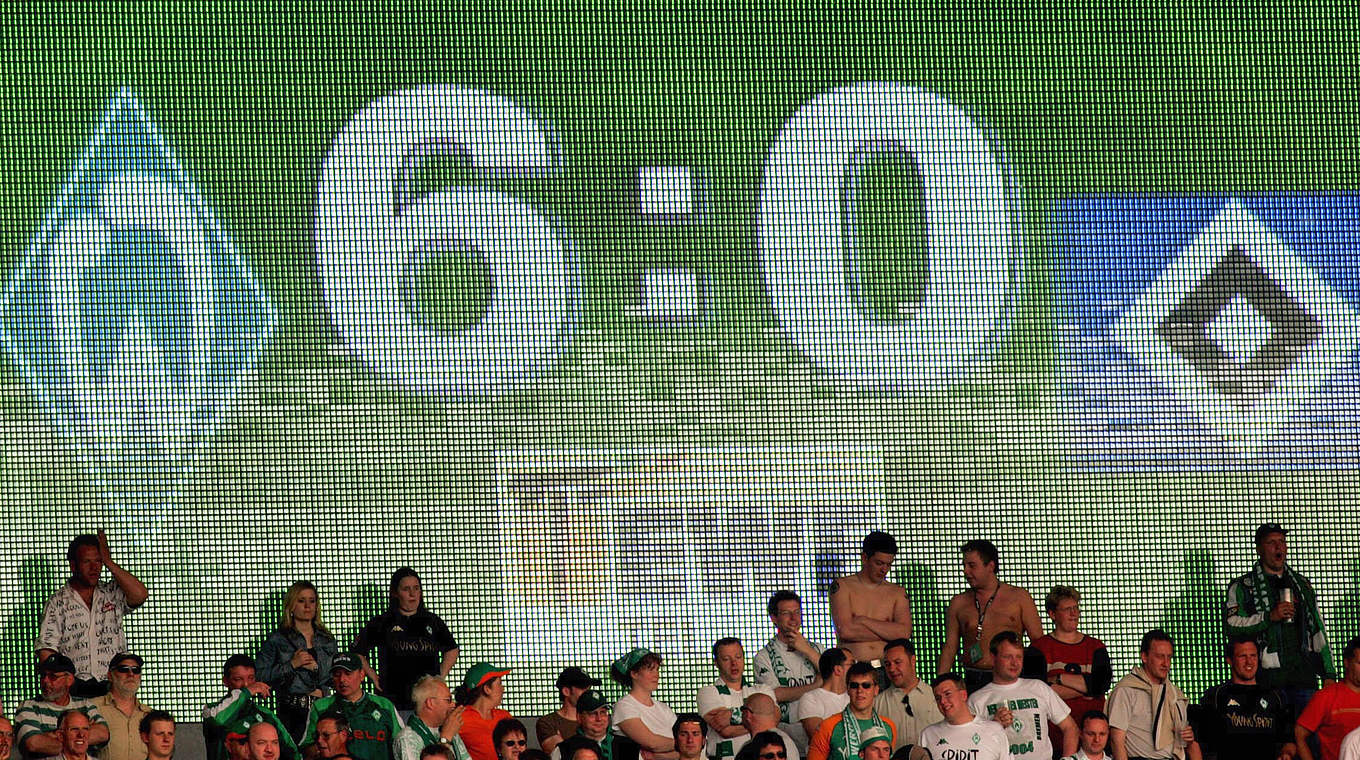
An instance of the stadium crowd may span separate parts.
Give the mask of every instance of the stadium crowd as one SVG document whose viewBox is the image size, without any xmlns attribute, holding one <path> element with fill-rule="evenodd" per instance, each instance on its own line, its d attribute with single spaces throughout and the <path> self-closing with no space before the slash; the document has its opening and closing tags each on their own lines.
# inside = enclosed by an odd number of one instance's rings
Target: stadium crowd
<svg viewBox="0 0 1360 760">
<path fill-rule="evenodd" d="M 934 676 L 918 673 L 909 595 L 887 579 L 898 550 L 893 536 L 875 530 L 862 540 L 860 571 L 833 582 L 828 592 L 838 645 L 824 649 L 803 636 L 801 598 L 791 590 L 776 591 L 766 605 L 773 634 L 751 657 L 739 638 L 721 638 L 711 646 L 716 679 L 696 693 L 692 710 L 679 713 L 655 697 L 662 677 L 663 655 L 640 648 L 623 653 L 607 670 L 626 693 L 611 703 L 579 663 L 564 668 L 556 681 L 559 709 L 532 722 L 538 748 L 530 748 L 530 727 L 501 707 L 510 670 L 484 662 L 471 665 L 453 690 L 447 685 L 460 651 L 445 622 L 425 606 L 419 575 L 405 567 L 391 575 L 388 606 L 344 648 L 323 624 L 318 589 L 304 580 L 288 589 L 279 625 L 255 655 L 235 654 L 222 665 L 223 695 L 201 711 L 208 760 L 922 760 L 1173 760 L 1360 760 L 1360 636 L 1345 644 L 1337 670 L 1311 582 L 1287 562 L 1286 529 L 1270 522 L 1254 531 L 1258 561 L 1224 591 L 1222 652 L 1231 677 L 1192 701 L 1171 679 L 1175 643 L 1165 631 L 1151 629 L 1141 639 L 1138 664 L 1116 681 L 1106 647 L 1081 629 L 1080 592 L 1056 585 L 1043 601 L 1052 629 L 1046 634 L 1031 594 L 999 579 L 999 551 L 984 539 L 960 547 L 966 590 L 952 598 L 946 613 L 946 640 Z M 11 721 L 0 706 L 0 760 L 170 760 L 175 752 L 175 722 L 170 713 L 145 706 L 137 697 L 144 660 L 127 645 L 122 617 L 148 600 L 147 586 L 115 562 L 104 532 L 75 537 L 66 553 L 72 576 L 46 603 L 36 642 L 39 696 L 19 704 Z"/>
</svg>

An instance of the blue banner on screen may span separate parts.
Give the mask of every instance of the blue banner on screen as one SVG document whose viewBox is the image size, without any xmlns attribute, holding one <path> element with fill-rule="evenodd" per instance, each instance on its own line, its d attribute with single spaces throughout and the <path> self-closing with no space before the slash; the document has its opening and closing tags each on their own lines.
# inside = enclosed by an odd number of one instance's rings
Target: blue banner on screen
<svg viewBox="0 0 1360 760">
<path fill-rule="evenodd" d="M 1360 257 L 1360 196 L 1336 194 L 1277 194 L 1260 196 L 1080 197 L 1060 201 L 1053 218 L 1063 380 L 1075 418 L 1068 427 L 1078 460 L 1093 467 L 1195 467 L 1355 466 L 1359 458 L 1360 374 L 1355 355 L 1360 336 L 1360 281 L 1353 272 Z"/>
</svg>

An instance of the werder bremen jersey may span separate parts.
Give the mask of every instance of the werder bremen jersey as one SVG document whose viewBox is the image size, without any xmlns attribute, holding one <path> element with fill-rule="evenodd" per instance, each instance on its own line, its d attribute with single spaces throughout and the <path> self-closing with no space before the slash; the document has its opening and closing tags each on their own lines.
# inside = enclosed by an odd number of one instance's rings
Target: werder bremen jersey
<svg viewBox="0 0 1360 760">
<path fill-rule="evenodd" d="M 923 730 L 920 745 L 931 753 L 932 760 L 1012 760 L 1006 733 L 996 722 L 979 716 L 971 722 L 956 726 L 943 721 L 932 725 Z"/>
<path fill-rule="evenodd" d="M 1053 756 L 1052 742 L 1049 736 L 1049 723 L 1058 724 L 1070 715 L 1070 708 L 1047 683 L 1034 679 L 1020 678 L 1015 683 L 1003 685 L 991 683 L 970 695 L 968 701 L 970 709 L 977 716 L 990 719 L 1003 707 L 1009 708 L 1012 714 L 1012 724 L 1005 729 L 1011 755 L 1017 760 L 1050 760 Z"/>
<path fill-rule="evenodd" d="M 246 689 L 235 689 L 218 702 L 202 709 L 202 728 L 208 760 L 224 760 L 228 757 L 225 745 L 225 735 L 232 733 L 246 734 L 251 726 L 260 722 L 268 722 L 275 726 L 280 738 L 280 755 L 283 760 L 290 760 L 299 755 L 292 737 L 274 713 L 256 701 L 251 692 Z"/>
<path fill-rule="evenodd" d="M 741 690 L 733 690 L 720 681 L 714 684 L 702 687 L 698 692 L 696 701 L 699 714 L 706 715 L 717 708 L 730 710 L 730 725 L 741 725 L 741 708 L 746 697 L 756 693 L 764 693 L 774 699 L 773 690 L 763 685 L 745 685 Z M 734 740 L 720 736 L 717 731 L 709 731 L 706 740 L 705 753 L 712 760 L 731 760 L 735 755 L 738 748 Z"/>
<path fill-rule="evenodd" d="M 379 695 L 366 694 L 354 702 L 348 702 L 336 694 L 317 700 L 312 706 L 302 744 L 305 747 L 315 742 L 317 722 L 320 716 L 330 711 L 337 711 L 344 715 L 354 736 L 348 743 L 349 754 L 357 760 L 394 760 L 396 737 L 404 727 L 392 702 Z"/>
<path fill-rule="evenodd" d="M 818 675 L 817 666 L 800 653 L 789 650 L 787 646 L 776 637 L 772 639 L 754 655 L 752 662 L 754 681 L 758 684 L 772 688 L 809 685 L 814 682 Z M 782 724 L 797 724 L 800 718 L 797 712 L 797 699 L 789 702 L 780 703 Z M 818 651 L 822 651 L 815 643 L 809 642 Z"/>
</svg>

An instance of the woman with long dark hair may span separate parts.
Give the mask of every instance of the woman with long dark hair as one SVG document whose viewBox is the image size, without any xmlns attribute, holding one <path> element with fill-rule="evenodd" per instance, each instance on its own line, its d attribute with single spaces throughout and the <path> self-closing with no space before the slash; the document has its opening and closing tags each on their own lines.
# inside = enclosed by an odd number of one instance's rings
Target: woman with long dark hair
<svg viewBox="0 0 1360 760">
<path fill-rule="evenodd" d="M 351 651 L 359 656 L 366 676 L 375 684 L 377 692 L 392 701 L 398 710 L 409 711 L 415 709 L 411 699 L 411 688 L 422 676 L 433 675 L 446 678 L 458 657 L 459 647 L 441 618 L 426 608 L 419 576 L 412 568 L 402 567 L 393 573 L 389 586 L 389 606 L 387 611 L 368 622 L 356 637 Z M 378 673 L 373 670 L 369 655 L 376 647 L 378 654 Z"/>
</svg>

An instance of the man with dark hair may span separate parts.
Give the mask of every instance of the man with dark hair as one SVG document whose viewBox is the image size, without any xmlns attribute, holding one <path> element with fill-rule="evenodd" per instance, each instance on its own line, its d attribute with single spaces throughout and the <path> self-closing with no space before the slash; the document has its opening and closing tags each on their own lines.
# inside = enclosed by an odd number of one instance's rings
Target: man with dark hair
<svg viewBox="0 0 1360 760">
<path fill-rule="evenodd" d="M 1335 682 L 1338 676 L 1313 588 L 1308 579 L 1287 564 L 1287 530 L 1275 523 L 1266 523 L 1257 528 L 1254 535 L 1258 560 L 1250 571 L 1234 580 L 1228 588 L 1224 614 L 1224 630 L 1228 637 L 1251 636 L 1258 642 L 1260 663 L 1258 680 L 1262 686 L 1280 689 L 1295 716 L 1299 715 L 1317 690 L 1319 677 L 1324 685 Z"/>
<path fill-rule="evenodd" d="M 1106 752 L 1109 732 L 1108 717 L 1101 711 L 1091 710 L 1082 715 L 1080 723 L 1080 746 L 1079 751 L 1062 759 L 1064 760 L 1112 760 L 1111 756 Z"/>
<path fill-rule="evenodd" d="M 878 713 L 893 722 L 899 728 L 892 746 L 894 751 L 908 745 L 916 745 L 924 728 L 942 719 L 928 685 L 919 678 L 916 666 L 917 660 L 913 643 L 908 639 L 895 639 L 886 643 L 883 654 L 884 668 L 891 685 L 875 698 L 875 708 Z"/>
<path fill-rule="evenodd" d="M 763 686 L 746 684 L 744 680 L 745 655 L 741 641 L 733 636 L 717 640 L 712 648 L 718 678 L 714 684 L 704 686 L 699 689 L 696 700 L 698 712 L 703 716 L 709 727 L 705 752 L 711 760 L 731 760 L 739 747 L 749 736 L 742 723 L 741 708 L 746 697 L 753 693 L 767 693 L 773 700 L 773 690 Z"/>
<path fill-rule="evenodd" d="M 855 574 L 841 578 L 832 583 L 829 590 L 830 610 L 840 646 L 847 648 L 857 661 L 874 663 L 879 668 L 884 641 L 897 638 L 910 638 L 912 630 L 909 599 L 903 587 L 886 580 L 897 552 L 897 544 L 892 536 L 879 530 L 868 534 L 862 543 L 860 571 Z"/>
<path fill-rule="evenodd" d="M 946 637 L 938 668 L 940 674 L 951 671 L 961 650 L 965 679 L 969 692 L 975 692 L 991 680 L 992 663 L 988 643 L 1003 630 L 1028 635 L 1031 642 L 1041 638 L 1043 634 L 1035 604 L 1028 591 L 999 581 L 999 560 L 997 548 L 988 540 L 971 540 L 961 547 L 964 575 L 970 589 L 952 598 L 946 614 Z"/>
<path fill-rule="evenodd" d="M 1237 637 L 1226 644 L 1225 655 L 1231 674 L 1230 681 L 1208 688 L 1202 698 L 1196 730 L 1207 756 L 1227 760 L 1274 760 L 1294 757 L 1297 753 L 1293 740 L 1293 716 L 1279 690 L 1257 684 L 1258 647 L 1254 637 Z"/>
<path fill-rule="evenodd" d="M 678 760 L 701 760 L 704 756 L 708 726 L 701 716 L 696 713 L 685 713 L 677 715 L 672 729 Z"/>
<path fill-rule="evenodd" d="M 1294 732 L 1299 757 L 1303 760 L 1315 760 L 1307 741 L 1315 734 L 1320 744 L 1323 760 L 1336 760 L 1340 755 L 1340 745 L 1347 734 L 1360 727 L 1360 635 L 1348 641 L 1343 651 L 1343 677 L 1341 681 L 1324 687 L 1314 696 L 1296 722 Z"/>
<path fill-rule="evenodd" d="M 846 679 L 849 668 L 856 664 L 853 656 L 844 648 L 837 647 L 829 649 L 822 653 L 819 659 L 819 673 L 822 681 L 822 685 L 804 694 L 797 703 L 797 713 L 804 729 L 809 738 L 817 732 L 823 720 L 844 710 L 849 700 L 846 685 Z"/>
<path fill-rule="evenodd" d="M 171 760 L 175 747 L 175 721 L 169 712 L 162 710 L 150 710 L 139 721 L 138 730 L 140 739 L 147 749 L 147 760 Z"/>
<path fill-rule="evenodd" d="M 1173 649 L 1171 637 L 1164 630 L 1154 629 L 1144 635 L 1140 644 L 1140 666 L 1133 668 L 1113 689 L 1107 702 L 1109 709 L 1110 741 L 1114 760 L 1131 760 L 1138 757 L 1153 760 L 1186 759 L 1201 760 L 1201 751 L 1188 720 L 1188 700 L 1178 687 L 1169 680 Z"/>
<path fill-rule="evenodd" d="M 944 719 L 924 729 L 919 743 L 936 759 L 955 758 L 962 760 L 1011 760 L 1008 741 L 1004 730 L 994 721 L 981 716 L 976 716 L 970 711 L 965 680 L 955 673 L 946 673 L 935 678 L 931 685 L 937 706 Z"/>
<path fill-rule="evenodd" d="M 876 669 L 867 662 L 858 662 L 847 671 L 846 681 L 849 697 L 849 704 L 842 712 L 825 719 L 809 742 L 808 760 L 853 760 L 863 731 L 875 726 L 887 732 L 891 742 L 896 742 L 897 728 L 891 721 L 879 715 L 874 709 L 874 701 L 879 691 Z"/>
<path fill-rule="evenodd" d="M 268 684 L 257 681 L 254 658 L 244 654 L 236 654 L 227 659 L 223 667 L 223 684 L 228 693 L 217 702 L 202 709 L 202 730 L 204 735 L 207 760 L 223 760 L 228 754 L 227 740 L 230 733 L 246 737 L 251 726 L 261 722 L 269 723 L 277 729 L 274 744 L 275 755 L 282 753 L 284 760 L 290 760 L 297 756 L 297 747 L 280 720 L 261 700 L 270 695 Z M 254 751 L 247 738 L 241 751 L 249 753 Z"/>
<path fill-rule="evenodd" d="M 348 745 L 348 752 L 358 760 L 388 760 L 393 757 L 396 738 L 404 727 L 393 703 L 380 695 L 364 693 L 362 686 L 364 677 L 362 661 L 353 653 L 340 653 L 332 659 L 331 677 L 334 693 L 313 703 L 301 746 L 305 748 L 315 742 L 318 717 L 331 711 L 339 712 L 349 723 L 353 736 Z"/>
<path fill-rule="evenodd" d="M 345 716 L 337 711 L 330 711 L 318 717 L 316 728 L 315 757 L 324 760 L 330 760 L 342 756 L 349 756 L 348 744 L 353 738 L 353 732 Z M 399 747 L 394 754 L 396 760 L 406 760 Z"/>
<path fill-rule="evenodd" d="M 98 745 L 107 742 L 109 737 L 108 725 L 93 701 L 72 696 L 71 690 L 75 677 L 75 666 L 69 658 L 61 654 L 53 654 L 38 664 L 41 698 L 22 701 L 14 717 L 18 746 L 24 757 L 29 759 L 53 757 L 63 752 L 62 743 L 65 736 L 59 727 L 59 720 L 63 714 L 73 710 L 79 711 L 88 719 L 87 742 Z"/>
<path fill-rule="evenodd" d="M 579 734 L 576 734 L 559 743 L 561 752 L 557 752 L 557 756 L 564 760 L 605 760 L 601 749 L 597 743 Z M 555 751 L 559 748 L 555 747 Z"/>
<path fill-rule="evenodd" d="M 989 646 L 993 662 L 993 680 L 969 696 L 970 712 L 994 718 L 1006 731 L 1010 752 L 1016 760 L 1053 760 L 1054 747 L 1049 734 L 1049 724 L 1057 725 L 1061 733 L 1061 753 L 1067 755 L 1078 749 L 1078 729 L 1067 705 L 1050 686 L 1039 680 L 1019 677 L 1023 668 L 1025 651 L 1018 635 L 1012 631 L 1003 631 L 993 638 Z"/>
<path fill-rule="evenodd" d="M 91 698 L 105 694 L 108 685 L 102 679 L 110 659 L 127 648 L 122 619 L 127 612 L 140 606 L 148 597 L 147 587 L 139 580 L 112 560 L 106 533 L 101 528 L 96 535 L 81 535 L 72 540 L 66 553 L 72 577 L 46 602 L 35 647 L 39 662 L 57 652 L 69 657 L 75 665 L 75 684 L 70 691 L 78 698 Z M 101 582 L 100 578 L 105 567 L 111 572 L 112 581 Z"/>
<path fill-rule="evenodd" d="M 592 677 L 579 667 L 571 666 L 562 670 L 556 680 L 555 685 L 560 701 L 560 708 L 541 717 L 535 722 L 535 731 L 539 744 L 545 752 L 551 753 L 557 743 L 576 734 L 578 729 L 576 702 L 583 693 L 590 689 L 601 685 L 601 680 Z"/>
<path fill-rule="evenodd" d="M 821 685 L 821 679 L 816 664 L 820 656 L 820 648 L 802 635 L 801 598 L 791 590 L 781 590 L 772 595 L 767 605 L 768 618 L 775 627 L 775 635 L 753 658 L 754 679 L 756 683 L 772 688 L 781 710 L 780 729 L 791 737 L 800 752 L 805 751 L 809 737 L 801 723 L 797 708 L 798 700 L 805 694 Z"/>
<path fill-rule="evenodd" d="M 107 678 L 111 688 L 107 694 L 94 700 L 102 715 L 108 722 L 110 737 L 108 743 L 98 751 L 100 760 L 144 760 L 148 754 L 148 749 L 140 736 L 140 723 L 151 710 L 136 697 L 142 678 L 143 658 L 137 654 L 125 652 L 114 656 L 107 668 Z"/>
</svg>

